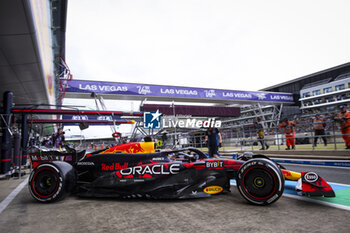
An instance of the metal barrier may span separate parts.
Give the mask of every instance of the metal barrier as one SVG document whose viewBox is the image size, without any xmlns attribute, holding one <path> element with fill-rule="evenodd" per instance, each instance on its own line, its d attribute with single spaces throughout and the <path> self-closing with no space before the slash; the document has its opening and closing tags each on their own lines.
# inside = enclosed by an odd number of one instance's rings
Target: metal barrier
<svg viewBox="0 0 350 233">
<path fill-rule="evenodd" d="M 298 123 L 295 128 L 295 137 L 291 137 L 295 142 L 295 149 L 301 148 L 304 150 L 342 150 L 346 148 L 343 138 L 338 125 L 336 122 L 332 122 L 326 125 L 325 135 L 316 135 L 312 128 L 312 124 L 302 124 Z M 261 147 L 256 130 L 252 127 L 240 127 L 238 128 L 225 128 L 219 129 L 222 136 L 223 144 L 221 151 L 233 149 L 238 149 L 242 150 L 246 149 L 255 150 L 259 147 Z M 277 150 L 284 150 L 286 139 L 284 132 L 280 128 L 266 129 L 266 132 L 263 141 L 267 143 L 270 149 Z M 207 146 L 204 142 L 204 133 L 203 135 L 193 136 L 188 135 L 188 143 L 181 146 L 189 146 L 201 148 L 206 148 Z M 327 146 L 320 146 L 320 144 L 324 144 L 323 138 L 325 138 L 327 142 Z M 315 146 L 314 141 L 317 137 L 317 143 Z"/>
</svg>

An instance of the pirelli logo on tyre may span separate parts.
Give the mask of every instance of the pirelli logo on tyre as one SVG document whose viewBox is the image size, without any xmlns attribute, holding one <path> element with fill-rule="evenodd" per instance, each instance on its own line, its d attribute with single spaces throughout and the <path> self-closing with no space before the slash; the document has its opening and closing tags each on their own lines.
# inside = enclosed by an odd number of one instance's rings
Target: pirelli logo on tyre
<svg viewBox="0 0 350 233">
<path fill-rule="evenodd" d="M 217 194 L 223 191 L 223 188 L 219 186 L 211 186 L 204 188 L 203 192 L 204 191 L 205 193 L 212 194 Z"/>
</svg>

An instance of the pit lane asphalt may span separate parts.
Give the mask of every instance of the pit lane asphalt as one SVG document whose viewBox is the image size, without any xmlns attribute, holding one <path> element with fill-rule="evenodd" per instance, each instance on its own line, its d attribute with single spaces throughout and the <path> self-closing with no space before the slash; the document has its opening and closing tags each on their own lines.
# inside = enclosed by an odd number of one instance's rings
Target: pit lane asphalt
<svg viewBox="0 0 350 233">
<path fill-rule="evenodd" d="M 84 199 L 73 196 L 68 196 L 62 201 L 50 204 L 41 204 L 34 200 L 30 195 L 26 186 L 13 201 L 0 215 L 0 232 L 126 232 L 338 232 L 349 232 L 350 211 L 343 210 L 285 197 L 280 198 L 277 202 L 270 206 L 256 206 L 248 204 L 240 195 L 236 187 L 231 185 L 231 193 L 218 195 L 203 199 L 181 200 L 155 200 L 135 199 L 131 200 L 111 199 Z"/>
<path fill-rule="evenodd" d="M 281 164 L 289 170 L 295 171 L 298 172 L 307 171 L 311 171 L 315 172 L 324 179 L 328 182 L 332 182 L 350 185 L 350 168 L 348 167 L 340 167 L 322 166 L 314 165 L 316 166 L 305 165 L 285 164 Z M 349 233 L 350 231 L 350 226 L 349 228 Z"/>
</svg>

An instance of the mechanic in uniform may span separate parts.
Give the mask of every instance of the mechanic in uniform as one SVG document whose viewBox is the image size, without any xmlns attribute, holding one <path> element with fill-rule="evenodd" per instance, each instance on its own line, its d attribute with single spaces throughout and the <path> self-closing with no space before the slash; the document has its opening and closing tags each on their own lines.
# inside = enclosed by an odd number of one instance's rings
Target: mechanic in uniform
<svg viewBox="0 0 350 233">
<path fill-rule="evenodd" d="M 339 122 L 343 139 L 344 139 L 346 145 L 346 149 L 350 149 L 350 113 L 344 105 L 342 105 L 339 107 L 341 111 L 338 114 L 335 120 Z"/>
<path fill-rule="evenodd" d="M 63 145 L 65 141 L 65 138 L 64 133 L 62 128 L 60 128 L 59 127 L 58 132 L 54 133 L 51 137 L 52 145 L 55 147 L 59 147 Z"/>
<path fill-rule="evenodd" d="M 313 119 L 314 137 L 314 142 L 313 144 L 315 148 L 317 145 L 317 141 L 319 137 L 322 137 L 324 144 L 324 146 L 327 146 L 327 140 L 325 134 L 325 127 L 326 125 L 324 119 L 318 113 L 314 116 L 316 117 Z"/>
<path fill-rule="evenodd" d="M 254 123 L 255 129 L 256 127 L 258 140 L 259 141 L 262 147 L 260 150 L 264 150 L 269 148 L 269 145 L 264 141 L 264 137 L 265 125 L 263 121 L 262 122 L 260 117 L 257 117 L 257 121 L 255 122 Z"/>
<path fill-rule="evenodd" d="M 295 123 L 291 121 L 287 120 L 289 119 L 287 118 L 286 117 L 280 125 L 281 128 L 284 128 L 286 140 L 286 146 L 287 146 L 286 150 L 290 150 L 290 146 L 292 146 L 293 151 L 295 148 Z"/>
<path fill-rule="evenodd" d="M 221 134 L 217 128 L 212 128 L 210 123 L 210 126 L 206 132 L 205 139 L 205 141 L 208 145 L 209 153 L 209 157 L 219 158 L 218 155 L 218 150 L 222 145 L 222 138 Z"/>
</svg>

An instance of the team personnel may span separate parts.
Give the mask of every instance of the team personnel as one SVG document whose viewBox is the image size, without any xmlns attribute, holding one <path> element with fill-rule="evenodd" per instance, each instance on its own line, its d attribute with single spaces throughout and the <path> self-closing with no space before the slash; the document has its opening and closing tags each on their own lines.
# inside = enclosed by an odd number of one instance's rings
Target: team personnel
<svg viewBox="0 0 350 233">
<path fill-rule="evenodd" d="M 210 157 L 219 158 L 218 155 L 218 150 L 220 145 L 221 147 L 222 143 L 222 138 L 221 134 L 217 128 L 213 128 L 210 126 L 206 132 L 205 138 L 205 142 L 208 144 L 209 156 Z"/>
<path fill-rule="evenodd" d="M 262 122 L 260 117 L 257 117 L 257 121 L 254 123 L 257 133 L 258 140 L 260 143 L 262 147 L 260 150 L 264 150 L 269 148 L 269 145 L 265 142 L 264 137 L 265 131 L 264 133 L 265 129 L 265 125 L 263 121 Z"/>
<path fill-rule="evenodd" d="M 284 128 L 286 140 L 286 146 L 287 146 L 286 150 L 290 150 L 290 146 L 292 146 L 293 151 L 295 148 L 295 123 L 291 121 L 289 121 L 286 117 L 280 125 L 281 128 Z"/>
<path fill-rule="evenodd" d="M 59 128 L 58 131 L 51 136 L 51 141 L 53 146 L 55 147 L 59 147 L 63 145 L 64 145 L 65 139 L 64 133 L 62 128 Z"/>
<path fill-rule="evenodd" d="M 344 105 L 342 105 L 339 107 L 341 111 L 338 114 L 336 118 L 340 125 L 342 136 L 344 140 L 346 145 L 346 149 L 350 149 L 350 113 Z"/>
<path fill-rule="evenodd" d="M 327 146 L 327 140 L 325 134 L 325 127 L 326 125 L 324 119 L 317 113 L 313 121 L 314 135 L 314 147 L 318 146 L 317 145 L 317 141 L 319 137 L 322 137 L 324 144 L 324 146 Z"/>
</svg>

